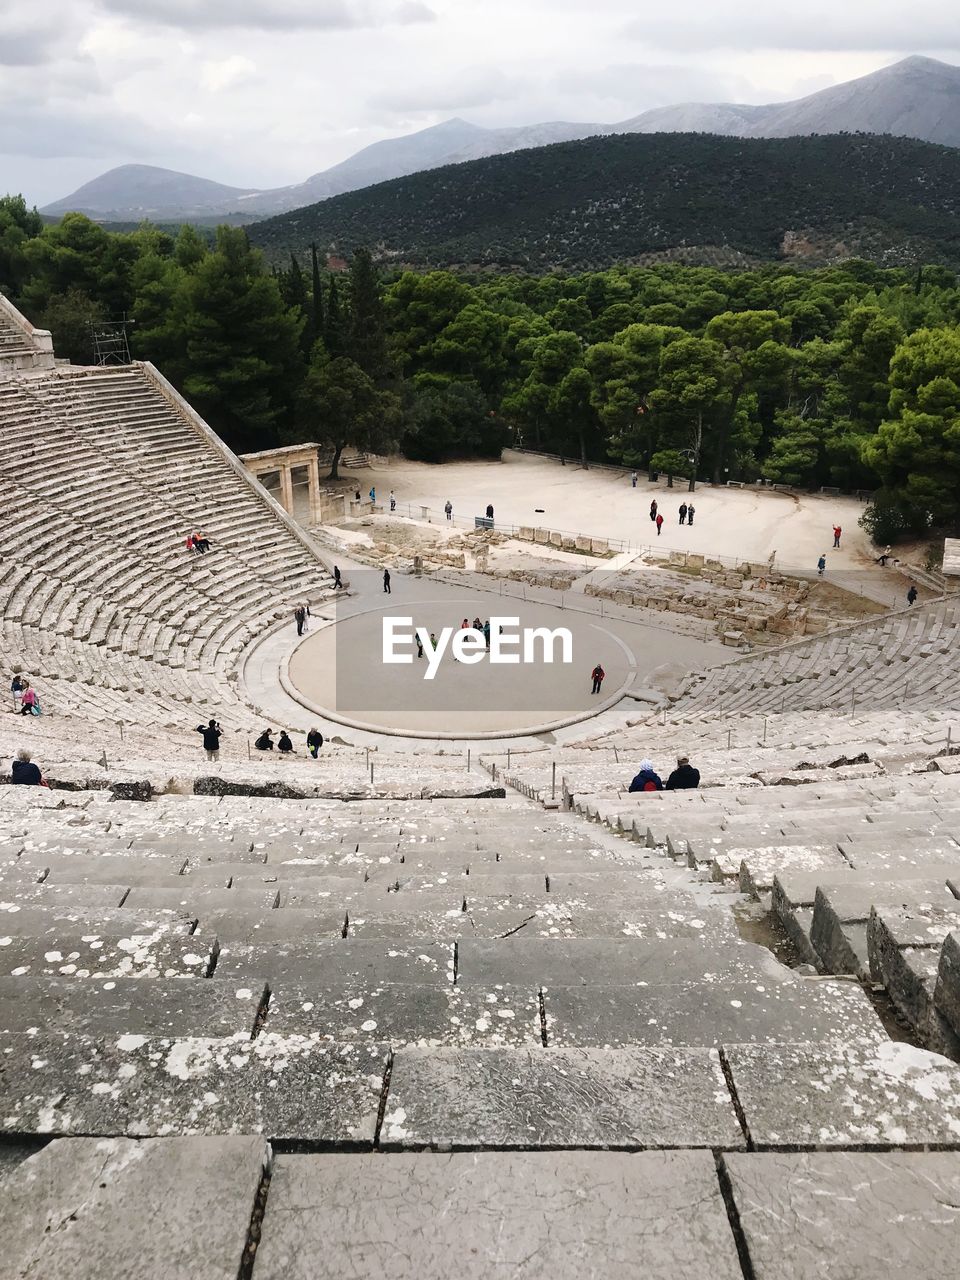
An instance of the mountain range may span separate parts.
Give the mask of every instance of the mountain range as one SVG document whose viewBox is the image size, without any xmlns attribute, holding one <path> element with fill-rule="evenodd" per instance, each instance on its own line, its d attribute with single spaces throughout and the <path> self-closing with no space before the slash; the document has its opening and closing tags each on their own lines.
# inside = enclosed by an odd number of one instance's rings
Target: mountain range
<svg viewBox="0 0 960 1280">
<path fill-rule="evenodd" d="M 873 73 L 790 102 L 761 105 L 689 103 L 654 109 L 615 124 L 552 122 L 512 128 L 487 129 L 456 118 L 409 135 L 372 144 L 342 162 L 293 185 L 270 189 L 229 187 L 210 180 L 152 166 L 135 164 L 116 167 L 41 210 L 52 217 L 74 209 L 102 221 L 134 222 L 147 218 L 159 222 L 184 220 L 250 222 L 421 171 L 546 145 L 611 134 L 702 133 L 749 138 L 778 138 L 803 135 L 851 133 L 887 134 L 960 147 L 960 67 L 925 57 L 910 57 Z"/>
</svg>

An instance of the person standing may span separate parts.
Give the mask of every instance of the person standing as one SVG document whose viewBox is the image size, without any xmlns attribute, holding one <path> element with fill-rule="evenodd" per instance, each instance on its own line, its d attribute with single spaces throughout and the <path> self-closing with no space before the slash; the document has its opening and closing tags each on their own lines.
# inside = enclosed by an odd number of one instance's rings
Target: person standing
<svg viewBox="0 0 960 1280">
<path fill-rule="evenodd" d="M 691 502 L 687 508 L 687 524 L 692 526 L 694 522 L 695 507 Z"/>
<path fill-rule="evenodd" d="M 294 611 L 294 615 L 296 623 L 298 637 L 303 635 L 305 620 L 305 612 L 302 605 L 298 605 Z"/>
<path fill-rule="evenodd" d="M 488 651 L 490 648 L 490 639 L 491 631 L 489 619 L 484 622 L 484 623 L 482 628 L 485 640 L 485 646 Z"/>
<path fill-rule="evenodd" d="M 918 597 L 918 592 L 915 585 L 911 584 L 907 594 L 908 605 L 912 606 Z"/>
<path fill-rule="evenodd" d="M 494 516 L 494 508 L 492 504 L 488 504 L 486 508 L 486 518 L 492 520 L 493 520 Z"/>
<path fill-rule="evenodd" d="M 26 685 L 25 679 L 18 673 L 16 673 L 11 683 L 11 690 L 14 706 L 14 713 L 19 713 L 21 706 L 21 699 L 22 693 Z"/>
<path fill-rule="evenodd" d="M 655 498 L 651 503 L 650 508 L 650 519 L 652 522 L 656 520 L 657 515 L 658 505 Z"/>
<path fill-rule="evenodd" d="M 391 576 L 389 570 L 385 568 L 383 575 L 383 589 L 384 593 L 391 594 Z"/>
<path fill-rule="evenodd" d="M 444 507 L 445 514 L 448 521 L 452 521 L 452 513 L 453 509 L 451 501 L 448 499 Z"/>
<path fill-rule="evenodd" d="M 679 524 L 684 526 L 687 516 L 688 508 L 685 502 L 679 506 Z"/>
<path fill-rule="evenodd" d="M 222 735 L 222 729 L 212 717 L 206 726 L 201 725 L 197 727 L 197 732 L 201 734 L 203 739 L 203 746 L 208 761 L 213 762 L 218 761 L 220 739 Z"/>
<path fill-rule="evenodd" d="M 631 474 L 631 485 L 634 490 L 637 486 L 638 480 L 638 473 L 634 470 Z"/>
<path fill-rule="evenodd" d="M 824 554 L 821 554 L 818 560 L 817 565 L 818 576 L 823 577 L 826 566 L 826 559 Z"/>
<path fill-rule="evenodd" d="M 601 692 L 602 684 L 606 674 L 601 664 L 599 662 L 591 672 L 592 686 L 591 694 L 597 694 Z"/>
<path fill-rule="evenodd" d="M 657 531 L 657 535 L 660 536 L 663 522 L 664 520 L 662 514 L 658 513 L 655 520 Z"/>
<path fill-rule="evenodd" d="M 395 512 L 396 506 L 396 499 L 393 490 L 391 490 L 389 496 L 389 508 L 391 513 Z"/>
<path fill-rule="evenodd" d="M 839 549 L 841 544 L 841 535 L 842 531 L 841 526 L 835 525 L 833 528 L 833 539 L 834 537 L 833 545 L 834 549 Z"/>
<path fill-rule="evenodd" d="M 375 505 L 376 501 L 376 492 L 375 485 L 371 485 L 369 492 L 369 498 L 371 505 Z"/>
<path fill-rule="evenodd" d="M 321 732 L 314 728 L 308 734 L 306 740 L 309 754 L 315 759 L 318 758 L 319 752 L 323 745 L 324 740 Z"/>
<path fill-rule="evenodd" d="M 417 647 L 417 658 L 423 658 L 424 654 L 424 650 L 422 640 L 418 630 L 415 634 L 415 639 Z"/>
</svg>

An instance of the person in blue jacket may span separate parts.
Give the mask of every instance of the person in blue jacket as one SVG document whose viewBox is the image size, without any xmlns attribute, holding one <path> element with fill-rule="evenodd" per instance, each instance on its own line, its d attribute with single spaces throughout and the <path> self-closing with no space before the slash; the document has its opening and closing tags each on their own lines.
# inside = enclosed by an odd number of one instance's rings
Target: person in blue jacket
<svg viewBox="0 0 960 1280">
<path fill-rule="evenodd" d="M 658 791 L 663 790 L 663 784 L 661 779 L 654 770 L 653 763 L 649 759 L 645 759 L 640 762 L 639 771 L 632 781 L 629 788 L 630 793 L 645 791 Z"/>
</svg>

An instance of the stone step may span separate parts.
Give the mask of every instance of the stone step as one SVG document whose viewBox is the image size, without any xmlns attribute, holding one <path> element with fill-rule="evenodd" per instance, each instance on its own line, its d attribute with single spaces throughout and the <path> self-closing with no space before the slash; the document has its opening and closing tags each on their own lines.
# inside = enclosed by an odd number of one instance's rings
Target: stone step
<svg viewBox="0 0 960 1280">
<path fill-rule="evenodd" d="M 166 1036 L 228 1036 L 238 1032 L 252 1035 L 259 1008 L 267 1002 L 265 991 L 209 981 L 133 977 L 96 980 L 21 976 L 0 978 L 0 1032 L 23 1032 L 53 1027 L 62 1032 L 109 1036 L 129 1033 Z"/>
<path fill-rule="evenodd" d="M 112 979 L 125 976 L 182 978 L 202 977 L 211 965 L 216 947 L 214 940 L 158 927 L 149 933 L 118 935 L 76 932 L 66 927 L 40 937 L 0 936 L 0 976 L 65 977 L 71 978 Z"/>
<path fill-rule="evenodd" d="M 732 1043 L 821 1043 L 832 1040 L 848 1043 L 886 1040 L 886 1032 L 861 987 L 843 981 L 833 984 L 797 978 L 789 982 L 724 981 L 694 980 L 672 984 L 653 982 L 640 988 L 603 986 L 543 987 L 548 1043 L 564 1047 L 576 1046 L 619 1047 L 666 1044 L 713 1048 Z"/>
<path fill-rule="evenodd" d="M 1 1216 L 4 1238 L 4 1274 L 12 1280 L 42 1277 L 46 1280 L 96 1280 L 129 1273 L 133 1257 L 138 1280 L 164 1280 L 196 1274 L 197 1260 L 202 1258 L 204 1280 L 236 1280 L 245 1256 L 252 1208 L 271 1157 L 263 1138 L 227 1136 L 223 1137 L 136 1141 L 120 1138 L 80 1138 L 55 1140 L 17 1167 L 5 1180 Z"/>
<path fill-rule="evenodd" d="M 465 940 L 458 947 L 457 983 L 467 989 L 475 985 L 531 982 L 545 986 L 619 986 L 636 989 L 653 982 L 670 983 L 688 979 L 727 982 L 737 980 L 782 981 L 790 974 L 765 948 L 750 943 L 737 943 L 714 953 L 694 939 L 655 941 L 625 937 L 614 939 L 525 939 L 521 936 L 500 940 Z"/>
<path fill-rule="evenodd" d="M 955 1154 L 947 1152 L 868 1152 L 730 1153 L 721 1157 L 756 1280 L 769 1280 L 788 1273 L 798 1277 L 833 1276 L 862 1280 L 879 1275 L 936 1277 L 951 1273 L 956 1261 L 956 1214 L 943 1212 L 943 1205 L 955 1205 L 960 1197 L 960 1174 Z M 891 1205 L 896 1205 L 895 1219 L 888 1214 Z"/>
<path fill-rule="evenodd" d="M 724 1050 L 729 1074 L 752 1144 L 756 1150 L 775 1148 L 826 1150 L 871 1146 L 960 1148 L 960 1066 L 939 1056 L 900 1042 L 888 1041 L 875 1046 L 827 1044 L 805 1045 L 727 1045 Z"/>
<path fill-rule="evenodd" d="M 934 1003 L 938 1013 L 953 1033 L 960 1039 L 960 932 L 951 932 L 944 940 L 941 951 L 934 996 Z"/>
<path fill-rule="evenodd" d="M 252 1041 L 246 1032 L 226 1037 L 151 1037 L 135 1033 L 101 1037 L 49 1033 L 0 1035 L 4 1092 L 9 1101 L 0 1117 L 0 1132 L 21 1134 L 138 1136 L 263 1134 L 277 1140 L 373 1145 L 388 1057 L 383 1044 L 338 1045 L 321 1043 L 318 1037 L 263 1035 Z"/>
<path fill-rule="evenodd" d="M 256 1261 L 257 1280 L 314 1280 L 323 1275 L 391 1276 L 391 1280 L 439 1280 L 450 1275 L 452 1258 L 458 1280 L 533 1280 L 537 1277 L 569 1275 L 622 1277 L 626 1280 L 666 1280 L 710 1276 L 712 1280 L 740 1280 L 741 1273 L 712 1158 L 706 1151 L 597 1152 L 585 1151 L 429 1153 L 275 1156 L 269 1201 Z M 363 1245 L 357 1243 L 358 1205 L 364 1207 Z M 937 1243 L 948 1234 L 941 1227 Z"/>
<path fill-rule="evenodd" d="M 810 929 L 810 942 L 828 972 L 854 974 L 865 979 L 869 977 L 867 926 L 874 908 L 900 910 L 908 908 L 938 907 L 945 910 L 960 904 L 940 879 L 904 879 L 897 881 L 870 881 L 849 885 L 842 882 L 825 884 L 817 889 Z"/>
<path fill-rule="evenodd" d="M 358 978 L 377 983 L 406 983 L 442 986 L 452 983 L 454 978 L 454 949 L 452 945 L 422 941 L 411 944 L 400 941 L 388 942 L 360 939 L 309 942 L 295 939 L 271 944 L 221 946 L 215 972 L 217 979 L 240 980 L 248 987 L 263 979 L 273 988 L 282 981 L 316 982 L 319 986 L 331 986 Z"/>
</svg>

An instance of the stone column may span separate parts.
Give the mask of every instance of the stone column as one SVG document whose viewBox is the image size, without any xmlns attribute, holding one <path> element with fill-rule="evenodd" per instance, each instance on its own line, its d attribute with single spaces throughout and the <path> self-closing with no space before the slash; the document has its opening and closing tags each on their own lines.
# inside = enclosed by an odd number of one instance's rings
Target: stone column
<svg viewBox="0 0 960 1280">
<path fill-rule="evenodd" d="M 322 515 L 321 506 L 319 476 L 319 463 L 318 456 L 314 453 L 307 464 L 308 476 L 310 525 L 320 525 Z"/>
<path fill-rule="evenodd" d="M 292 472 L 289 464 L 283 463 L 280 467 L 280 481 L 281 503 L 284 509 L 290 516 L 294 516 L 294 500 L 293 495 Z"/>
</svg>

